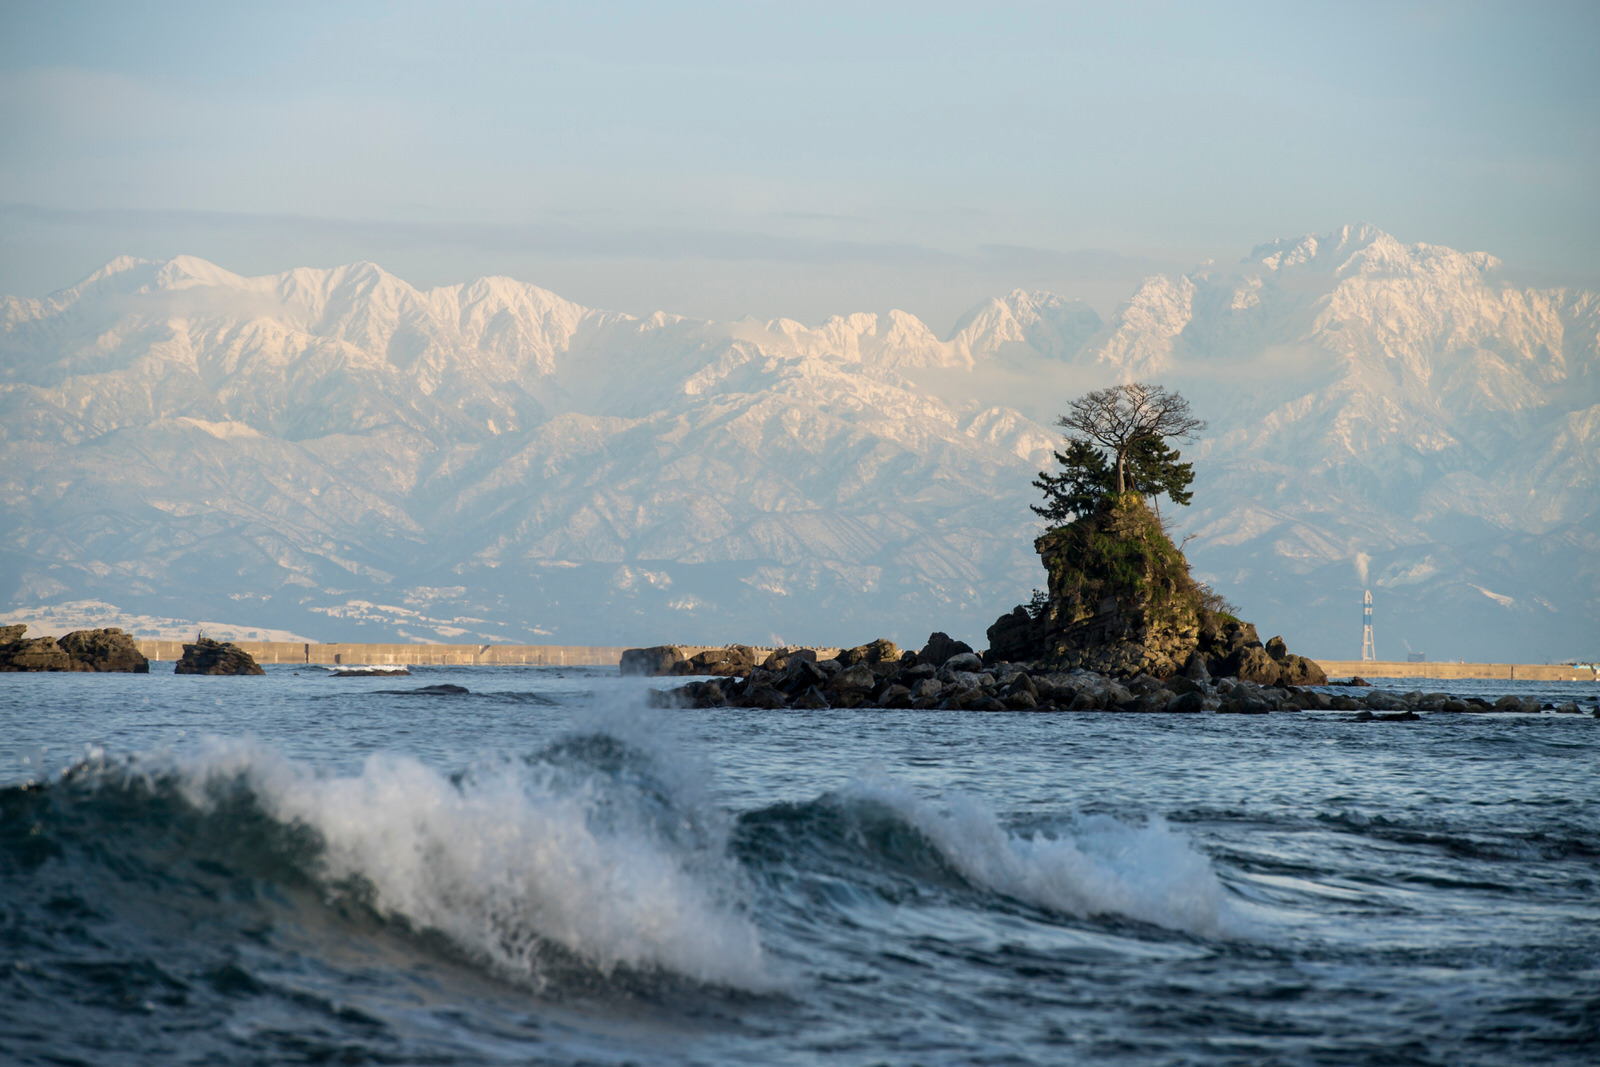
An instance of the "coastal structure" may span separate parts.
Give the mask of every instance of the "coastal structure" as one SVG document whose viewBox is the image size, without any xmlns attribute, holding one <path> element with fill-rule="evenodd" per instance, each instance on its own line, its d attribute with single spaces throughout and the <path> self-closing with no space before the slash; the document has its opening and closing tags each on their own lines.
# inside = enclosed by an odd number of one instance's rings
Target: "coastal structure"
<svg viewBox="0 0 1600 1067">
<path fill-rule="evenodd" d="M 1370 589 L 1364 591 L 1362 645 L 1360 658 L 1362 662 L 1374 662 L 1376 659 L 1372 620 L 1373 614 L 1373 601 Z"/>
<path fill-rule="evenodd" d="M 624 648 L 604 646 L 556 646 L 480 644 L 326 643 L 239 641 L 235 644 L 259 664 L 364 665 L 617 665 Z M 183 655 L 184 641 L 140 640 L 136 642 L 139 651 L 151 661 L 179 660 Z"/>
</svg>

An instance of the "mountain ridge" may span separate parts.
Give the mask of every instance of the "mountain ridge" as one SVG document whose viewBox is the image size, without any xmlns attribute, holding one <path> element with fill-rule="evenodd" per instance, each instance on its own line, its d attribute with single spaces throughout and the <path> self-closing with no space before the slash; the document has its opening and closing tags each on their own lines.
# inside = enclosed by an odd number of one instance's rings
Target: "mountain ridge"
<svg viewBox="0 0 1600 1067">
<path fill-rule="evenodd" d="M 1189 395 L 1215 431 L 1196 445 L 1198 504 L 1182 516 L 1197 571 L 1258 614 L 1281 618 L 1295 645 L 1341 655 L 1353 624 L 1358 555 L 1370 558 L 1377 587 L 1418 602 L 1394 620 L 1434 634 L 1430 612 L 1459 616 L 1461 649 L 1495 640 L 1467 631 L 1521 628 L 1530 647 L 1600 631 L 1582 595 L 1600 591 L 1595 446 L 1600 440 L 1600 296 L 1581 290 L 1522 290 L 1496 282 L 1493 256 L 1400 242 L 1371 226 L 1261 244 L 1237 264 L 1148 278 L 1109 320 L 1065 296 L 1019 290 L 977 304 L 942 338 L 907 312 L 724 323 L 586 309 L 537 286 L 498 277 L 420 291 L 371 263 L 244 278 L 190 256 L 162 262 L 120 257 L 59 294 L 0 302 L 0 448 L 10 472 L 0 485 L 22 534 L 0 569 L 5 611 L 94 599 L 169 618 L 186 596 L 210 619 L 243 602 L 277 629 L 364 637 L 599 640 L 837 638 L 945 629 L 974 635 L 1035 583 L 1029 482 L 1058 441 L 1048 422 L 1081 389 L 1128 377 L 1157 377 Z M 237 578 L 228 592 L 206 589 L 196 559 Z M 1553 574 L 1578 575 L 1565 594 Z"/>
</svg>

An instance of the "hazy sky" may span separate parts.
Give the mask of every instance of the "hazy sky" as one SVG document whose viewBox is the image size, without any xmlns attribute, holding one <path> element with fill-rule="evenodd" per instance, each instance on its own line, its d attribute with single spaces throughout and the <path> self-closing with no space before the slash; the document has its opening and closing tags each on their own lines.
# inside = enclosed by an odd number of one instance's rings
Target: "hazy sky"
<svg viewBox="0 0 1600 1067">
<path fill-rule="evenodd" d="M 728 317 L 908 308 L 942 329 L 975 300 L 1016 287 L 1045 287 L 1111 303 L 1143 273 L 1208 257 L 1235 259 L 1265 240 L 1367 220 L 1403 238 L 1491 251 L 1535 281 L 1600 282 L 1600 3 L 1066 4 L 221 4 L 0 3 L 0 292 L 36 296 L 72 283 L 115 255 L 200 254 L 242 274 L 370 259 L 423 286 L 506 272 L 590 305 Z"/>
</svg>

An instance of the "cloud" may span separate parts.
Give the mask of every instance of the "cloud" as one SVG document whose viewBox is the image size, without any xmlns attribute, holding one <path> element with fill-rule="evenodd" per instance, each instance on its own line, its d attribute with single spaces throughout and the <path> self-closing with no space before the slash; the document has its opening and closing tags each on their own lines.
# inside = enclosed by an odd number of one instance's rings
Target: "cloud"
<svg viewBox="0 0 1600 1067">
<path fill-rule="evenodd" d="M 26 204 L 0 204 L 0 227 L 10 229 L 20 225 L 84 228 L 101 232 L 162 230 L 223 231 L 269 235 L 276 240 L 297 237 L 340 237 L 374 248 L 456 247 L 554 257 L 757 262 L 821 266 L 847 264 L 895 267 L 938 267 L 993 274 L 1021 270 L 1092 279 L 1134 277 L 1173 266 L 1153 259 L 1129 257 L 1100 249 L 1062 251 L 991 243 L 964 254 L 906 242 L 805 239 L 756 231 L 685 227 L 603 228 L 561 223 L 504 224 L 355 219 L 284 213 L 256 213 L 161 209 L 68 209 Z"/>
</svg>

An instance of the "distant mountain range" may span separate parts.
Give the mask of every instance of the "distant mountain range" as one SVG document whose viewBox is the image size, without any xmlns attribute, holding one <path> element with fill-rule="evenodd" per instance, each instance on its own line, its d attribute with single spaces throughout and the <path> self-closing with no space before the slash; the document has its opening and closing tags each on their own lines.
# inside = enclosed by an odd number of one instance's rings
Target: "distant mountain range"
<svg viewBox="0 0 1600 1067">
<path fill-rule="evenodd" d="M 1492 256 L 1400 242 L 1368 226 L 1257 247 L 1240 264 L 1147 279 L 1108 322 L 1083 303 L 1020 290 L 972 309 L 945 339 L 905 312 L 848 315 L 811 328 L 790 320 L 717 322 L 593 311 L 505 277 L 421 292 L 370 263 L 245 279 L 199 259 L 118 260 L 52 297 L 0 301 L 0 486 L 10 534 L 0 552 L 0 610 L 7 618 L 215 620 L 320 639 L 644 643 L 668 640 L 851 643 L 882 635 L 915 644 L 936 628 L 980 642 L 986 625 L 1044 581 L 1033 547 L 1032 479 L 1058 440 L 1051 420 L 1082 390 L 1127 378 L 1159 381 L 1186 394 L 1211 427 L 1186 453 L 1198 462 L 1194 507 L 1166 510 L 1198 573 L 1290 645 L 1329 658 L 1358 654 L 1360 590 L 1374 589 L 1379 656 L 1541 661 L 1600 653 L 1600 293 L 1517 288 L 1501 280 Z"/>
</svg>

